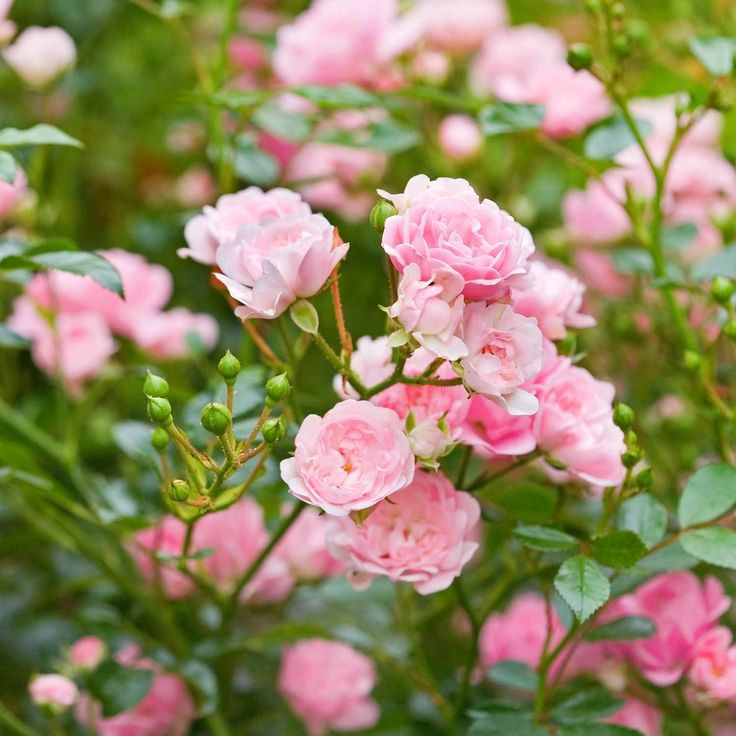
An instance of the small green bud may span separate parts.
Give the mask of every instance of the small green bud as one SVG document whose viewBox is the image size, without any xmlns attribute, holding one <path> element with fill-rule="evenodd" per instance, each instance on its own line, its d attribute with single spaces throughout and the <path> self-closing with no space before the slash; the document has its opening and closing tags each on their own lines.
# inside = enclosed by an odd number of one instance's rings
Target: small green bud
<svg viewBox="0 0 736 736">
<path fill-rule="evenodd" d="M 611 8 L 611 16 L 616 19 L 622 19 L 625 15 L 626 10 L 625 6 L 623 2 L 616 2 Z"/>
<path fill-rule="evenodd" d="M 625 431 L 632 427 L 634 420 L 634 411 L 630 406 L 621 402 L 615 406 L 613 415 L 614 423 L 620 428 Z"/>
<path fill-rule="evenodd" d="M 651 467 L 646 467 L 637 474 L 636 479 L 636 484 L 639 488 L 644 489 L 651 487 L 653 478 L 652 477 L 652 471 Z"/>
<path fill-rule="evenodd" d="M 166 450 L 170 439 L 167 431 L 161 427 L 155 427 L 151 434 L 151 444 L 158 452 L 162 452 Z"/>
<path fill-rule="evenodd" d="M 305 299 L 301 299 L 291 305 L 289 312 L 292 320 L 302 331 L 311 334 L 317 334 L 319 327 L 319 316 L 316 309 L 313 304 Z"/>
<path fill-rule="evenodd" d="M 144 394 L 150 397 L 166 397 L 169 392 L 169 384 L 165 379 L 152 373 L 148 370 L 143 385 Z"/>
<path fill-rule="evenodd" d="M 233 385 L 241 369 L 241 362 L 228 350 L 218 363 L 218 371 L 228 385 Z"/>
<path fill-rule="evenodd" d="M 219 436 L 223 435 L 231 425 L 232 417 L 231 413 L 226 406 L 218 403 L 209 403 L 203 409 L 201 415 L 201 423 L 205 430 Z"/>
<path fill-rule="evenodd" d="M 615 54 L 619 56 L 626 56 L 631 50 L 631 39 L 627 35 L 619 34 L 613 40 L 612 48 Z"/>
<path fill-rule="evenodd" d="M 586 0 L 586 9 L 591 13 L 600 11 L 601 6 L 601 0 Z"/>
<path fill-rule="evenodd" d="M 593 54 L 589 45 L 585 43 L 574 43 L 569 47 L 567 55 L 567 62 L 574 70 L 587 70 L 592 66 L 593 60 Z"/>
<path fill-rule="evenodd" d="M 736 320 L 729 320 L 722 328 L 725 335 L 732 339 L 736 339 Z"/>
<path fill-rule="evenodd" d="M 168 491 L 171 499 L 177 502 L 184 502 L 189 498 L 191 490 L 188 483 L 184 480 L 180 479 L 176 479 L 171 482 Z"/>
<path fill-rule="evenodd" d="M 372 209 L 369 218 L 371 226 L 380 232 L 384 230 L 385 223 L 388 218 L 397 214 L 396 206 L 387 201 L 382 199 L 377 202 Z"/>
<path fill-rule="evenodd" d="M 691 350 L 687 350 L 683 357 L 683 361 L 684 367 L 688 370 L 693 371 L 697 371 L 702 364 L 702 359 L 699 353 L 695 351 Z"/>
<path fill-rule="evenodd" d="M 262 427 L 262 434 L 264 441 L 268 444 L 275 444 L 284 438 L 286 434 L 286 422 L 283 415 L 280 417 L 267 420 Z"/>
<path fill-rule="evenodd" d="M 730 278 L 723 276 L 716 276 L 711 283 L 711 293 L 715 300 L 722 304 L 727 304 L 736 291 L 736 283 Z"/>
<path fill-rule="evenodd" d="M 158 423 L 166 425 L 170 424 L 173 421 L 171 415 L 171 407 L 170 403 L 166 398 L 160 397 L 149 397 L 147 405 L 148 413 L 150 419 Z"/>
<path fill-rule="evenodd" d="M 267 381 L 266 386 L 267 403 L 271 402 L 272 405 L 288 397 L 291 389 L 290 383 L 286 373 L 282 373 L 273 377 Z"/>
<path fill-rule="evenodd" d="M 634 467 L 639 461 L 641 457 L 641 453 L 639 448 L 636 448 L 625 451 L 622 457 L 622 461 L 625 467 L 630 469 Z"/>
</svg>

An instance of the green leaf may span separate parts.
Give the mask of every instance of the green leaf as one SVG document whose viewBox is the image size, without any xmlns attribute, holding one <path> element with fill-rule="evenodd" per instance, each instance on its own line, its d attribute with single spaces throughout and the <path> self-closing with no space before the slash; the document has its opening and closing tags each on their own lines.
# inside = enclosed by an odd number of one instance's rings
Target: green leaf
<svg viewBox="0 0 736 736">
<path fill-rule="evenodd" d="M 21 349 L 30 346 L 31 342 L 26 338 L 16 333 L 3 324 L 0 323 L 0 347 L 5 348 Z"/>
<path fill-rule="evenodd" d="M 7 128 L 0 130 L 0 147 L 11 147 L 45 145 L 56 145 L 83 148 L 84 144 L 54 126 L 46 124 L 38 124 L 29 129 L 21 130 L 13 128 Z"/>
<path fill-rule="evenodd" d="M 313 304 L 305 299 L 300 299 L 290 307 L 289 313 L 294 323 L 304 332 L 310 334 L 317 334 L 319 327 L 319 316 L 317 311 Z"/>
<path fill-rule="evenodd" d="M 726 464 L 714 464 L 700 468 L 688 479 L 679 502 L 678 511 L 678 519 L 681 527 L 687 527 L 710 521 L 723 515 L 736 504 L 736 468 Z"/>
<path fill-rule="evenodd" d="M 17 163 L 13 155 L 6 151 L 0 151 L 0 180 L 10 183 L 14 183 L 17 175 Z"/>
<path fill-rule="evenodd" d="M 654 262 L 650 253 L 644 249 L 636 248 L 617 248 L 610 253 L 616 269 L 621 273 L 626 274 L 637 274 L 650 275 L 654 273 Z"/>
<path fill-rule="evenodd" d="M 109 659 L 101 663 L 90 675 L 87 679 L 87 689 L 95 700 L 99 701 L 102 707 L 103 717 L 109 717 L 132 708 L 140 702 L 148 693 L 151 687 L 154 675 L 153 670 L 137 669 L 123 667 L 113 660 Z"/>
<path fill-rule="evenodd" d="M 730 75 L 734 67 L 734 54 L 736 54 L 736 38 L 730 37 L 694 37 L 689 40 L 690 50 L 712 76 L 722 77 Z"/>
<path fill-rule="evenodd" d="M 640 616 L 626 616 L 615 619 L 593 629 L 584 637 L 586 641 L 627 641 L 652 638 L 656 631 L 656 626 L 650 619 Z"/>
<path fill-rule="evenodd" d="M 661 238 L 663 247 L 669 250 L 677 251 L 689 245 L 698 234 L 698 227 L 695 223 L 689 222 L 685 222 L 669 227 L 663 228 Z"/>
<path fill-rule="evenodd" d="M 541 725 L 533 723 L 531 714 L 526 712 L 515 713 L 509 712 L 494 713 L 490 716 L 476 720 L 467 732 L 467 736 L 512 736 L 549 736 L 549 731 Z"/>
<path fill-rule="evenodd" d="M 662 572 L 681 569 L 688 569 L 697 565 L 697 560 L 685 552 L 681 544 L 677 542 L 668 545 L 662 549 L 654 553 L 647 556 L 640 561 L 638 568 L 642 568 L 652 572 Z"/>
<path fill-rule="evenodd" d="M 275 182 L 279 175 L 280 166 L 276 158 L 269 153 L 258 148 L 248 136 L 239 136 L 233 163 L 235 171 L 239 178 L 260 186 L 267 186 Z"/>
<path fill-rule="evenodd" d="M 305 85 L 292 88 L 292 92 L 324 108 L 346 108 L 353 109 L 377 106 L 381 104 L 380 98 L 373 94 L 357 86 L 343 84 L 332 87 L 313 85 Z"/>
<path fill-rule="evenodd" d="M 611 159 L 619 152 L 636 142 L 636 138 L 623 116 L 615 115 L 594 127 L 586 137 L 583 145 L 585 156 L 590 159 L 597 160 Z M 635 124 L 640 135 L 645 138 L 650 134 L 652 127 L 648 121 L 635 118 Z"/>
<path fill-rule="evenodd" d="M 253 123 L 263 130 L 277 137 L 291 141 L 303 141 L 311 134 L 312 123 L 305 117 L 297 113 L 289 112 L 273 105 L 264 105 L 255 110 L 252 117 Z"/>
<path fill-rule="evenodd" d="M 610 582 L 593 560 L 577 555 L 566 560 L 559 569 L 554 581 L 555 587 L 560 595 L 570 607 L 578 620 L 582 622 L 586 620 L 598 610 L 610 597 Z"/>
<path fill-rule="evenodd" d="M 644 736 L 641 732 L 633 729 L 615 724 L 592 723 L 569 726 L 565 726 L 557 730 L 557 736 Z"/>
<path fill-rule="evenodd" d="M 514 535 L 527 546 L 533 549 L 543 551 L 562 551 L 570 549 L 577 545 L 577 540 L 572 536 L 553 528 L 533 525 L 518 525 L 514 531 Z"/>
<path fill-rule="evenodd" d="M 557 502 L 558 492 L 555 487 L 537 484 L 530 481 L 511 486 L 503 484 L 494 484 L 489 491 L 489 498 L 495 506 L 499 507 L 510 517 L 529 524 L 541 524 L 549 520 L 554 512 Z"/>
<path fill-rule="evenodd" d="M 513 660 L 504 660 L 493 665 L 487 669 L 487 676 L 493 683 L 514 689 L 531 692 L 535 691 L 538 683 L 538 674 L 533 670 L 526 663 Z"/>
<path fill-rule="evenodd" d="M 586 686 L 584 690 L 579 690 L 563 700 L 552 709 L 551 715 L 555 722 L 565 725 L 572 725 L 599 720 L 613 714 L 621 708 L 622 702 L 602 687 L 596 686 Z"/>
<path fill-rule="evenodd" d="M 318 139 L 323 142 L 342 146 L 396 153 L 412 148 L 419 143 L 420 137 L 415 129 L 392 118 L 371 123 L 365 127 L 357 130 L 326 130 L 319 134 Z"/>
<path fill-rule="evenodd" d="M 731 244 L 718 251 L 716 254 L 706 259 L 695 264 L 691 271 L 691 277 L 697 281 L 706 281 L 720 275 L 732 277 L 736 277 L 736 244 Z"/>
<path fill-rule="evenodd" d="M 681 539 L 682 547 L 690 554 L 700 560 L 717 566 L 736 569 L 736 532 L 722 527 L 712 527 L 686 533 Z"/>
<path fill-rule="evenodd" d="M 632 531 L 626 530 L 611 533 L 597 539 L 591 544 L 591 553 L 599 563 L 605 566 L 620 569 L 631 567 L 643 557 L 647 550 L 646 544 Z"/>
<path fill-rule="evenodd" d="M 209 95 L 208 100 L 211 104 L 229 109 L 235 111 L 255 106 L 264 102 L 268 96 L 267 92 L 259 91 L 227 90 L 223 90 L 216 93 Z"/>
<path fill-rule="evenodd" d="M 189 660 L 181 664 L 177 665 L 176 669 L 184 678 L 194 692 L 198 707 L 197 712 L 199 718 L 205 718 L 217 710 L 219 703 L 219 692 L 217 679 L 210 667 L 198 660 Z"/>
<path fill-rule="evenodd" d="M 537 130 L 540 126 L 544 116 L 544 107 L 540 105 L 528 104 L 519 104 L 499 102 L 485 107 L 479 112 L 478 119 L 482 132 L 488 137 L 522 131 Z"/>
<path fill-rule="evenodd" d="M 623 503 L 617 514 L 616 520 L 618 528 L 634 532 L 649 547 L 659 542 L 665 534 L 667 523 L 667 509 L 649 494 L 639 494 Z"/>
</svg>

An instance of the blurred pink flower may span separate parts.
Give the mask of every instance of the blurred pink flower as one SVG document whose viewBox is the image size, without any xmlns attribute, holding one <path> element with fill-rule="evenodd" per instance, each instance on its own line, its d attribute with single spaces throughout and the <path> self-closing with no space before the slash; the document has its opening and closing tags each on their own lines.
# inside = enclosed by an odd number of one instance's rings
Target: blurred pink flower
<svg viewBox="0 0 736 736">
<path fill-rule="evenodd" d="M 438 131 L 439 144 L 443 152 L 450 158 L 456 160 L 465 160 L 473 158 L 482 150 L 483 140 L 483 135 L 477 123 L 472 117 L 462 114 L 454 114 L 446 117 L 441 121 Z"/>
<path fill-rule="evenodd" d="M 57 674 L 42 674 L 33 678 L 28 687 L 29 693 L 35 705 L 50 707 L 57 710 L 66 710 L 76 703 L 80 694 L 75 683 L 67 677 Z"/>
<path fill-rule="evenodd" d="M 14 43 L 3 50 L 2 54 L 6 62 L 27 85 L 36 88 L 43 88 L 76 62 L 76 47 L 73 40 L 66 31 L 58 27 L 43 28 L 38 26 L 29 26 L 15 39 Z"/>
<path fill-rule="evenodd" d="M 196 351 L 190 341 L 197 341 L 206 352 L 213 348 L 217 341 L 219 330 L 216 320 L 208 314 L 195 314 L 184 308 L 176 308 L 171 310 L 151 314 L 135 326 L 132 338 L 146 352 L 159 359 L 173 359 L 185 357 Z"/>
<path fill-rule="evenodd" d="M 633 729 L 647 736 L 662 736 L 663 716 L 662 712 L 655 707 L 643 701 L 627 696 L 622 707 L 613 715 L 605 719 L 606 723 L 616 724 Z"/>
<path fill-rule="evenodd" d="M 736 699 L 736 648 L 733 644 L 733 635 L 727 627 L 717 626 L 701 636 L 695 646 L 695 651 L 692 663 L 688 674 L 690 682 L 698 688 L 706 698 L 723 701 L 728 701 Z"/>
<path fill-rule="evenodd" d="M 192 166 L 176 181 L 175 190 L 176 197 L 180 204 L 186 207 L 198 207 L 203 205 L 212 199 L 216 192 L 216 184 L 211 174 L 207 168 L 200 166 Z"/>
<path fill-rule="evenodd" d="M 284 649 L 278 682 L 278 689 L 296 715 L 304 721 L 310 736 L 324 736 L 328 729 L 339 731 L 362 731 L 375 725 L 379 718 L 379 707 L 369 696 L 376 682 L 375 668 L 371 660 L 342 642 L 319 639 L 308 639 Z"/>
<path fill-rule="evenodd" d="M 0 219 L 9 214 L 15 207 L 26 190 L 27 184 L 27 179 L 23 170 L 18 168 L 13 182 L 7 182 L 0 179 Z"/>
<path fill-rule="evenodd" d="M 95 668 L 105 656 L 106 648 L 104 642 L 96 636 L 88 635 L 77 640 L 69 649 L 69 657 L 70 663 L 79 669 L 89 671 Z"/>
</svg>

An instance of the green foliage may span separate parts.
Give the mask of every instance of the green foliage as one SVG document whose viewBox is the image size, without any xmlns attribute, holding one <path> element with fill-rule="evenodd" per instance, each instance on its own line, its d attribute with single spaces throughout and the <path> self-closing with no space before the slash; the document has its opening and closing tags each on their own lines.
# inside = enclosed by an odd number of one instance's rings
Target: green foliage
<svg viewBox="0 0 736 736">
<path fill-rule="evenodd" d="M 630 568 L 643 557 L 647 550 L 646 544 L 632 531 L 617 531 L 594 540 L 591 546 L 591 553 L 598 562 L 605 566 L 615 568 Z"/>
<path fill-rule="evenodd" d="M 681 527 L 688 527 L 713 520 L 723 515 L 736 504 L 736 467 L 724 464 L 714 464 L 699 469 L 688 479 L 679 503 L 678 512 L 678 519 Z"/>
<path fill-rule="evenodd" d="M 566 560 L 559 569 L 554 581 L 555 588 L 572 610 L 579 622 L 584 622 L 589 618 L 609 599 L 611 590 L 610 583 L 608 579 L 594 561 L 581 555 L 577 555 Z"/>
<path fill-rule="evenodd" d="M 485 107 L 480 111 L 478 118 L 482 132 L 489 137 L 510 133 L 537 130 L 541 124 L 544 114 L 544 108 L 539 105 L 504 103 L 500 102 Z"/>
<path fill-rule="evenodd" d="M 616 115 L 595 126 L 587 135 L 584 142 L 584 151 L 587 158 L 595 160 L 611 159 L 618 153 L 635 142 L 635 137 L 622 115 Z M 644 120 L 636 120 L 637 130 L 643 138 L 651 132 L 651 124 Z"/>
</svg>

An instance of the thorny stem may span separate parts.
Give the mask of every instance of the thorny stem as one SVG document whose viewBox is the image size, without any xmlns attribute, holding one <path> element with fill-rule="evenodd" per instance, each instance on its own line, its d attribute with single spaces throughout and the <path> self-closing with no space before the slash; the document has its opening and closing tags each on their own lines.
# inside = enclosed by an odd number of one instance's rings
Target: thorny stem
<svg viewBox="0 0 736 736">
<path fill-rule="evenodd" d="M 349 356 L 353 349 L 351 336 L 346 327 L 339 286 L 339 265 L 335 267 L 331 277 L 330 286 L 334 312 L 342 349 L 344 356 Z"/>
</svg>

